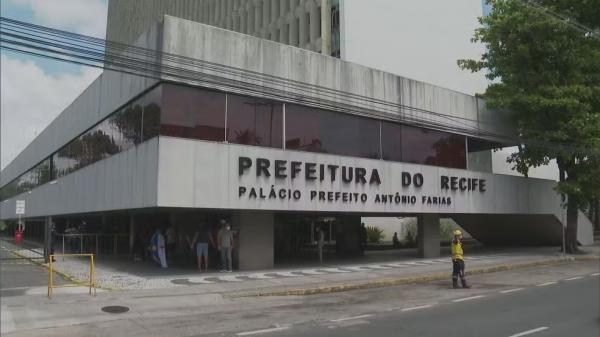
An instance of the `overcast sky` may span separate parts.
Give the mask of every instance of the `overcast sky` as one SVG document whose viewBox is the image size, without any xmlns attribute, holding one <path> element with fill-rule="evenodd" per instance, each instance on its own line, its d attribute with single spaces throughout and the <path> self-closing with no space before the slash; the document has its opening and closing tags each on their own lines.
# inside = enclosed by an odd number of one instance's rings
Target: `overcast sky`
<svg viewBox="0 0 600 337">
<path fill-rule="evenodd" d="M 8 164 L 67 106 L 100 74 L 101 70 L 23 55 L 2 50 L 1 57 L 0 86 L 1 84 L 0 117 L 1 138 L 0 143 L 0 167 L 3 168 Z M 107 0 L 0 0 L 0 9 L 2 16 L 88 35 L 104 38 L 106 26 Z"/>
</svg>

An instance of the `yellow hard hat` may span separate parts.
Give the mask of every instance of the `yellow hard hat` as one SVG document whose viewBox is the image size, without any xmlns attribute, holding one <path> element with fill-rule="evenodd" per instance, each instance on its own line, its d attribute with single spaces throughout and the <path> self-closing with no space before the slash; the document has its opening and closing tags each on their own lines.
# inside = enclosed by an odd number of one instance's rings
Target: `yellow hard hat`
<svg viewBox="0 0 600 337">
<path fill-rule="evenodd" d="M 453 233 L 455 236 L 459 236 L 463 234 L 462 233 L 460 230 L 456 229 L 456 231 L 455 229 Z"/>
</svg>

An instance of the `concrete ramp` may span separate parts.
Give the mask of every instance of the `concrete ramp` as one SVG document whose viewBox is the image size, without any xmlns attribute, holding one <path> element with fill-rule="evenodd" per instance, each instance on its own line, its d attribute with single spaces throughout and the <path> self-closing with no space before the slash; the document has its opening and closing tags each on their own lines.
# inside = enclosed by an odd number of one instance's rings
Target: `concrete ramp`
<svg viewBox="0 0 600 337">
<path fill-rule="evenodd" d="M 488 245 L 553 245 L 560 246 L 562 242 L 562 226 L 558 218 L 552 215 L 525 215 L 489 214 L 456 214 L 451 216 L 455 221 L 476 239 L 481 242 Z"/>
</svg>

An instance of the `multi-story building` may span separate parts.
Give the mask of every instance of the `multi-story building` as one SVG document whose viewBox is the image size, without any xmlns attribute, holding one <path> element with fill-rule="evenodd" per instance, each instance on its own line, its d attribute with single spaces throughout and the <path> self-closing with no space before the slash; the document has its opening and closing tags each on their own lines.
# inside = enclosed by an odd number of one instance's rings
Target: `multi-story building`
<svg viewBox="0 0 600 337">
<path fill-rule="evenodd" d="M 511 128 L 503 113 L 488 110 L 480 98 L 295 47 L 172 16 L 155 14 L 155 6 L 202 4 L 209 7 L 216 2 L 152 1 L 125 15 L 110 6 L 108 38 L 123 35 L 123 41 L 191 61 L 179 64 L 173 57 L 156 57 L 157 69 L 179 69 L 150 78 L 107 70 L 2 171 L 0 211 L 3 219 L 16 220 L 15 201 L 25 199 L 28 228 L 55 223 L 58 231 L 85 222 L 88 232 L 119 231 L 127 238 L 126 249 L 132 249 L 137 238 L 147 238 L 153 230 L 171 224 L 176 228 L 183 255 L 186 235 L 192 235 L 198 223 L 216 227 L 222 218 L 232 223 L 236 235 L 235 262 L 240 269 L 266 268 L 308 249 L 314 241 L 314 226 L 325 226 L 326 238 L 340 255 L 361 254 L 361 216 L 418 216 L 419 248 L 423 256 L 439 255 L 439 217 L 450 217 L 483 243 L 559 244 L 562 232 L 562 209 L 552 181 L 491 174 L 480 154 L 510 143 Z M 221 1 L 224 7 L 210 20 L 236 26 L 225 8 L 239 8 L 240 1 Z M 305 0 L 303 9 L 317 5 Z M 311 44 L 319 39 L 302 40 Z"/>
</svg>

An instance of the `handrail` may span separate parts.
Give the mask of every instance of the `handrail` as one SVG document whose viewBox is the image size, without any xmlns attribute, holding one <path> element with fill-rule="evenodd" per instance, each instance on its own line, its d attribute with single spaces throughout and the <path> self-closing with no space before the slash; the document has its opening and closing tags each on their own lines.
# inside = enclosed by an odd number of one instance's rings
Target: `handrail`
<svg viewBox="0 0 600 337">
<path fill-rule="evenodd" d="M 68 233 L 70 234 L 63 233 L 55 233 L 53 234 L 57 239 L 62 241 L 62 253 L 65 254 L 66 241 L 68 240 L 69 244 L 75 243 L 75 249 L 71 249 L 79 253 L 84 253 L 84 242 L 89 246 L 85 251 L 88 252 L 93 251 L 97 256 L 101 255 L 99 239 L 112 239 L 111 249 L 113 255 L 118 255 L 119 239 L 123 239 L 128 238 L 129 234 L 121 233 Z M 90 239 L 94 241 L 93 245 L 90 241 Z M 71 241 L 76 240 L 78 241 Z"/>
</svg>

